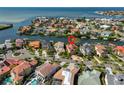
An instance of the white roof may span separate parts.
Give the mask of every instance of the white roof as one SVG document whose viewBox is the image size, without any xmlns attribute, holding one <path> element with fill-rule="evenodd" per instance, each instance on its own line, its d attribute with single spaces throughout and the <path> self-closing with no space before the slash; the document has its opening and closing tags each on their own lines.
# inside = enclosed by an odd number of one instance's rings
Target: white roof
<svg viewBox="0 0 124 93">
<path fill-rule="evenodd" d="M 70 71 L 65 70 L 65 71 L 62 72 L 62 75 L 65 77 L 63 83 L 65 85 L 70 85 L 71 83 L 71 75 L 72 75 Z"/>
</svg>

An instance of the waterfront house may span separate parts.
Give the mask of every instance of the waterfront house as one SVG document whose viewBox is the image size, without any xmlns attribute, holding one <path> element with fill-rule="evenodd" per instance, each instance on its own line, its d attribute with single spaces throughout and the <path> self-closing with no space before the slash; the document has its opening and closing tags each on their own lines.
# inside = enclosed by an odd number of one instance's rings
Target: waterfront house
<svg viewBox="0 0 124 93">
<path fill-rule="evenodd" d="M 21 48 L 23 47 L 24 41 L 21 39 L 16 39 L 15 44 L 16 42 L 16 47 Z"/>
<path fill-rule="evenodd" d="M 27 76 L 32 72 L 33 68 L 37 63 L 38 62 L 33 60 L 29 62 L 27 61 L 23 61 L 25 60 L 22 61 L 21 59 L 20 62 L 21 60 L 22 62 L 22 63 L 12 69 L 10 73 L 13 81 L 13 84 L 22 84 L 24 77 Z"/>
<path fill-rule="evenodd" d="M 71 54 L 75 52 L 75 51 L 78 47 L 74 44 L 67 44 L 66 47 L 66 51 L 67 49 L 68 53 L 72 53 Z"/>
<path fill-rule="evenodd" d="M 40 78 L 42 83 L 43 83 L 47 80 L 49 79 L 59 70 L 60 66 L 58 64 L 54 63 L 53 64 L 49 63 L 46 63 L 38 67 L 37 68 L 35 71 L 35 73 L 38 79 L 39 78 Z"/>
<path fill-rule="evenodd" d="M 81 45 L 79 49 L 81 53 L 85 56 L 87 55 L 88 56 L 92 56 L 94 53 L 93 46 L 90 44 L 86 43 L 82 45 L 82 47 Z"/>
<path fill-rule="evenodd" d="M 54 75 L 52 84 L 55 85 L 59 85 L 57 84 L 62 85 L 73 85 L 75 81 L 75 79 L 79 71 L 79 68 L 74 64 L 72 63 L 71 62 L 67 68 L 62 68 Z"/>
<path fill-rule="evenodd" d="M 120 56 L 124 56 L 124 46 L 116 46 L 114 49 L 115 53 Z"/>
<path fill-rule="evenodd" d="M 30 32 L 32 28 L 30 27 L 32 26 L 22 26 L 24 27 L 20 27 L 19 30 L 21 33 L 25 33 Z"/>
<path fill-rule="evenodd" d="M 106 56 L 107 52 L 106 54 L 106 49 L 104 45 L 98 44 L 96 46 L 95 44 L 95 49 L 96 53 L 99 57 Z"/>
<path fill-rule="evenodd" d="M 41 42 L 39 41 L 30 41 L 29 43 L 29 47 L 31 47 L 35 49 L 39 49 L 41 46 Z"/>
<path fill-rule="evenodd" d="M 54 44 L 54 47 L 57 53 L 65 52 L 64 46 L 64 42 L 58 42 Z"/>
<path fill-rule="evenodd" d="M 34 20 L 32 21 L 34 22 L 32 22 L 35 27 L 37 27 L 41 25 L 42 21 L 40 17 L 38 17 Z"/>
</svg>

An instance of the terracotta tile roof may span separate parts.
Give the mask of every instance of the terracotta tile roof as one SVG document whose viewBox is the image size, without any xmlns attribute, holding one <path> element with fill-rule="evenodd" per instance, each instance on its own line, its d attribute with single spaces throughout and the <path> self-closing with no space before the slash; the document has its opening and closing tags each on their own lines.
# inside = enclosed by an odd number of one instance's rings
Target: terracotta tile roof
<svg viewBox="0 0 124 93">
<path fill-rule="evenodd" d="M 6 59 L 4 63 L 8 66 L 10 67 L 10 66 L 14 65 L 18 65 L 22 63 L 22 62 L 16 59 Z"/>
<path fill-rule="evenodd" d="M 6 73 L 10 71 L 10 68 L 4 65 L 0 70 L 0 76 L 1 76 Z"/>
<path fill-rule="evenodd" d="M 124 53 L 124 47 L 122 46 L 118 46 L 113 50 L 116 50 L 122 53 Z"/>
<path fill-rule="evenodd" d="M 35 61 L 30 62 L 24 61 L 21 60 L 22 63 L 11 70 L 11 73 L 14 73 L 15 76 L 14 81 L 18 81 L 23 79 L 25 72 L 26 69 L 33 68 L 30 66 L 35 65 L 34 62 Z"/>
<path fill-rule="evenodd" d="M 40 66 L 36 69 L 36 72 L 39 72 L 42 76 L 46 77 L 50 74 L 53 69 L 59 67 L 59 65 L 58 64 L 54 64 L 46 63 Z"/>
</svg>

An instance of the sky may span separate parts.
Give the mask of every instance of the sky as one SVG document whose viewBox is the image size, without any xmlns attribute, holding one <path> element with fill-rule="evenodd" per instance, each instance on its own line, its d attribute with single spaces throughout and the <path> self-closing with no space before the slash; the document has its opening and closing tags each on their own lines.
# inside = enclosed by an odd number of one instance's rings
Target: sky
<svg viewBox="0 0 124 93">
<path fill-rule="evenodd" d="M 115 6 L 119 7 L 123 7 L 124 5 L 124 0 L 1 0 L 0 2 L 0 6 L 3 7 L 14 6 L 18 7 L 20 6 L 25 7 L 23 6 L 27 7 L 29 6 L 40 7 L 44 6 L 49 7 L 49 6 L 56 7 L 61 7 L 59 6 L 63 7 L 61 6 L 66 7 L 64 6 L 69 7 L 73 7 L 71 6 L 75 7 L 73 6 L 78 7 L 90 7 L 94 6 L 101 7 L 115 7 Z"/>
</svg>

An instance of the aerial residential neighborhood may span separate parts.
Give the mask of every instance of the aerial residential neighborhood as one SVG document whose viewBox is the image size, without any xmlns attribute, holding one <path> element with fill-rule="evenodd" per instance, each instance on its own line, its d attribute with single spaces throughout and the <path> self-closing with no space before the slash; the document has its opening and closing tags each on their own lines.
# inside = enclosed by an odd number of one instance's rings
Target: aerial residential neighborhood
<svg viewBox="0 0 124 93">
<path fill-rule="evenodd" d="M 123 12 L 118 12 L 114 11 L 110 12 L 92 12 L 101 17 L 90 17 L 86 16 L 82 17 L 83 16 L 77 17 L 59 16 L 55 17 L 55 16 L 50 17 L 46 16 L 36 16 L 27 21 L 27 20 L 21 23 L 16 23 L 12 25 L 8 28 L 0 29 L 0 84 L 3 85 L 124 85 L 124 21 L 123 17 L 119 19 L 111 16 L 118 15 L 123 15 Z M 0 24 L 0 27 L 4 24 Z"/>
</svg>

